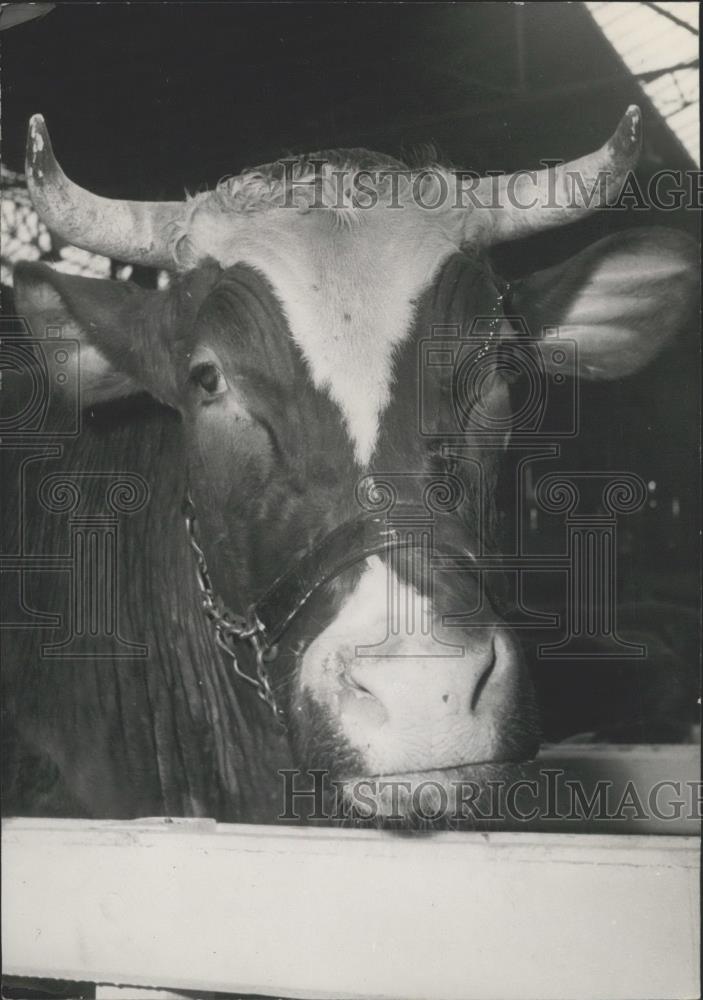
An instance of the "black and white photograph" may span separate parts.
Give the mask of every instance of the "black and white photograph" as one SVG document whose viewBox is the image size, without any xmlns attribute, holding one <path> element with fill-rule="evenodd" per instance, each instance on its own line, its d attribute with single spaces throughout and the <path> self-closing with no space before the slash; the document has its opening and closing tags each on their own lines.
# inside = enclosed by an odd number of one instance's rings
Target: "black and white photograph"
<svg viewBox="0 0 703 1000">
<path fill-rule="evenodd" d="M 2 1000 L 696 1000 L 700 982 L 701 725 L 701 175 L 698 2 L 102 2 L 0 2 L 1 247 L 0 360 L 2 843 Z"/>
</svg>

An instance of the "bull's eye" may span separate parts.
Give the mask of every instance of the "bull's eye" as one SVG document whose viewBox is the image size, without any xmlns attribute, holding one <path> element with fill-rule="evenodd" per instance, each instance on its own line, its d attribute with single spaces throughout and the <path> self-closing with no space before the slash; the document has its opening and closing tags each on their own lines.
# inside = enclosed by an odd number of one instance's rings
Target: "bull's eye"
<svg viewBox="0 0 703 1000">
<path fill-rule="evenodd" d="M 227 383 L 221 370 L 213 362 L 205 362 L 195 366 L 191 371 L 189 376 L 192 383 L 200 389 L 207 399 L 211 399 L 223 394 L 227 388 Z"/>
</svg>

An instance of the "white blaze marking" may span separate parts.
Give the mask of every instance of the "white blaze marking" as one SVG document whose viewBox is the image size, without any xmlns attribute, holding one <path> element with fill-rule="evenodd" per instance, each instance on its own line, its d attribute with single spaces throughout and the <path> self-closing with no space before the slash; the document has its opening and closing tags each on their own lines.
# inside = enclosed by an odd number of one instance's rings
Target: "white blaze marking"
<svg viewBox="0 0 703 1000">
<path fill-rule="evenodd" d="M 194 212 L 188 239 L 195 256 L 211 255 L 225 267 L 241 262 L 256 268 L 266 276 L 282 304 L 294 338 L 306 359 L 315 387 L 328 392 L 343 413 L 359 464 L 368 465 L 376 445 L 380 415 L 390 401 L 394 350 L 408 336 L 416 300 L 446 258 L 458 249 L 461 238 L 438 216 L 409 205 L 396 211 L 382 207 L 360 212 L 354 225 L 345 228 L 335 223 L 334 212 L 323 210 L 300 213 L 293 209 L 278 209 L 247 215 Z"/>
<path fill-rule="evenodd" d="M 391 629 L 392 610 L 389 599 L 392 589 L 394 602 L 404 610 L 404 622 L 415 620 L 419 631 L 424 617 L 429 612 L 417 588 L 400 582 L 378 555 L 367 559 L 366 567 L 357 585 L 345 602 L 336 617 L 314 641 L 304 655 L 301 663 L 300 686 L 308 689 L 318 703 L 327 705 L 336 717 L 339 713 L 337 702 L 340 690 L 340 677 L 347 665 L 356 658 L 357 647 L 362 647 L 373 655 L 372 646 L 378 646 L 380 650 Z"/>
</svg>

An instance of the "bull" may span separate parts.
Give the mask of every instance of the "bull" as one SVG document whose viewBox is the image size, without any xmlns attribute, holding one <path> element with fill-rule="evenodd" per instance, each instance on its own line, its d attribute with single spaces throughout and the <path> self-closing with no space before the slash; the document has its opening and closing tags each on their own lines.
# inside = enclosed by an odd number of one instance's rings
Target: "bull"
<svg viewBox="0 0 703 1000">
<path fill-rule="evenodd" d="M 519 644 L 502 616 L 500 589 L 470 570 L 473 553 L 499 551 L 501 518 L 497 491 L 510 437 L 511 389 L 502 359 L 516 336 L 507 312 L 524 316 L 531 332 L 555 328 L 577 344 L 580 377 L 613 380 L 637 371 L 686 325 L 696 293 L 695 247 L 675 230 L 644 228 L 609 236 L 561 264 L 526 277 L 510 292 L 488 261 L 491 246 L 572 222 L 615 202 L 641 146 L 641 112 L 631 106 L 603 148 L 560 168 L 457 184 L 458 174 L 435 165 L 422 171 L 366 150 L 336 150 L 249 170 L 183 202 L 131 202 L 100 198 L 69 181 L 56 160 L 41 116 L 29 123 L 26 172 L 31 198 L 43 222 L 64 241 L 117 260 L 172 272 L 166 289 L 71 276 L 35 262 L 16 265 L 16 306 L 37 336 L 50 327 L 80 342 L 81 435 L 55 455 L 36 459 L 37 484 L 58 470 L 138 473 L 148 485 L 149 501 L 128 521 L 117 551 L 121 627 L 148 651 L 143 659 L 90 654 L 92 637 L 85 634 L 80 655 L 49 662 L 40 655 L 52 629 L 20 631 L 5 672 L 5 706 L 13 741 L 6 758 L 6 805 L 13 813 L 123 818 L 145 815 L 210 815 L 222 820 L 269 821 L 280 812 L 279 769 L 323 769 L 344 789 L 362 777 L 396 775 L 412 786 L 430 774 L 438 781 L 530 759 L 539 745 L 539 715 Z M 443 428 L 454 418 L 452 372 L 440 366 L 428 378 L 418 367 L 418 344 L 434 327 L 468 330 L 477 315 L 486 318 L 480 365 L 481 410 L 500 431 L 486 437 L 470 405 L 461 415 L 462 462 L 442 448 Z M 382 511 L 386 489 L 396 510 L 416 517 L 433 482 L 455 498 L 434 512 L 432 550 L 463 561 L 464 572 L 429 565 L 421 528 L 399 535 Z M 34 552 L 56 551 L 51 524 L 30 490 L 22 514 Z M 48 580 L 27 581 L 29 605 L 66 617 L 68 602 Z M 452 625 L 447 614 L 478 607 L 469 628 Z M 389 628 L 389 601 L 415 628 Z M 431 426 L 418 433 L 420 405 Z M 99 502 L 87 488 L 87 513 Z"/>
</svg>

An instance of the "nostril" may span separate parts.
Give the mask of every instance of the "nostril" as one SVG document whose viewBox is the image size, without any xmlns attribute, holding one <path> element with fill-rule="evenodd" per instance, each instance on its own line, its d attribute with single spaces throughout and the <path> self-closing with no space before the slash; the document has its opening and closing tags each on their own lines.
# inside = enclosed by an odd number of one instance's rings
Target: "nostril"
<svg viewBox="0 0 703 1000">
<path fill-rule="evenodd" d="M 358 680 L 353 669 L 347 669 L 341 675 L 340 680 L 341 686 L 338 705 L 345 718 L 354 726 L 370 727 L 376 729 L 384 725 L 388 720 L 388 707 L 373 689 Z"/>
<path fill-rule="evenodd" d="M 344 671 L 341 676 L 341 680 L 344 685 L 353 691 L 354 694 L 358 697 L 375 697 L 370 689 L 363 684 L 359 682 L 357 678 L 353 676 L 353 671 Z"/>
<path fill-rule="evenodd" d="M 495 646 L 495 641 L 491 646 L 489 661 L 479 677 L 475 688 L 472 694 L 470 705 L 470 711 L 474 712 L 496 664 L 497 658 Z"/>
</svg>

